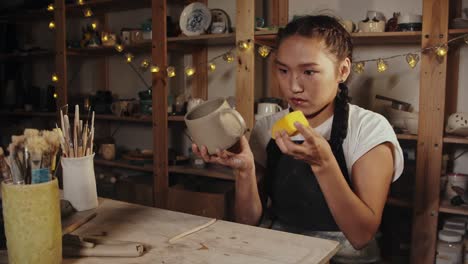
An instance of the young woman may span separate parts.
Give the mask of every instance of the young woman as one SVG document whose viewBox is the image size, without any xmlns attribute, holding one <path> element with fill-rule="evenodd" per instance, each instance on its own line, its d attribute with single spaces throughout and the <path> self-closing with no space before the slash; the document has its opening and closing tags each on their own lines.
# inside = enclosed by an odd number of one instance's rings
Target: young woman
<svg viewBox="0 0 468 264">
<path fill-rule="evenodd" d="M 351 72 L 352 44 L 350 35 L 335 18 L 327 16 L 305 16 L 290 22 L 278 35 L 276 57 L 276 73 L 282 94 L 289 104 L 289 109 L 259 120 L 251 134 L 250 145 L 245 137 L 241 139 L 241 152 L 237 154 L 223 151 L 209 157 L 205 147 L 193 145 L 193 151 L 202 156 L 206 162 L 214 162 L 230 166 L 236 170 L 236 220 L 243 223 L 255 225 L 268 215 L 274 220 L 273 228 L 304 234 L 323 236 L 340 240 L 345 246 L 341 253 L 346 254 L 346 245 L 351 245 L 355 249 L 362 249 L 372 241 L 379 227 L 390 184 L 399 177 L 403 169 L 403 155 L 394 131 L 385 118 L 378 114 L 348 103 L 348 89 L 344 83 Z M 309 121 L 308 127 L 295 124 L 300 134 L 291 138 L 284 132 L 276 134 L 276 141 L 270 137 L 271 126 L 280 118 L 292 110 L 301 110 Z M 260 166 L 265 167 L 265 195 L 270 202 L 262 202 L 258 190 L 256 173 Z"/>
</svg>

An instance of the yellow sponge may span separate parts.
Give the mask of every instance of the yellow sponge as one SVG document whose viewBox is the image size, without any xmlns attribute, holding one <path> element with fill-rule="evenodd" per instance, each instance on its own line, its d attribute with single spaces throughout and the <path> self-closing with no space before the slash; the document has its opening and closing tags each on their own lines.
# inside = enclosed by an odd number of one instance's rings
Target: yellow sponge
<svg viewBox="0 0 468 264">
<path fill-rule="evenodd" d="M 289 136 L 293 136 L 297 131 L 296 127 L 294 125 L 295 122 L 298 122 L 304 126 L 309 126 L 309 124 L 306 118 L 302 112 L 303 111 L 295 111 L 288 114 L 282 118 L 280 119 L 273 125 L 271 133 L 272 138 L 275 139 L 276 135 L 277 132 L 286 131 L 286 132 Z"/>
</svg>

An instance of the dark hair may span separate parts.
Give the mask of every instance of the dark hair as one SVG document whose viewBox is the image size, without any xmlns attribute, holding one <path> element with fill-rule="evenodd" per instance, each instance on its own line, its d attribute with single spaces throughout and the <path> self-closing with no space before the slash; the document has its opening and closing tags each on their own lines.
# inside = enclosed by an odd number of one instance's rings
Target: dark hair
<svg viewBox="0 0 468 264">
<path fill-rule="evenodd" d="M 337 19 L 330 16 L 322 15 L 315 16 L 302 16 L 295 19 L 288 23 L 285 28 L 279 30 L 276 43 L 278 49 L 285 38 L 295 35 L 311 38 L 316 38 L 323 41 L 329 52 L 335 56 L 337 60 L 335 64 L 347 58 L 352 59 L 352 53 L 353 47 L 351 35 L 346 30 Z M 348 103 L 350 99 L 348 95 L 348 87 L 344 84 L 340 82 L 339 91 L 335 99 L 335 103 L 334 118 L 339 118 L 339 122 L 334 122 L 340 127 L 332 128 L 333 133 L 331 136 L 331 145 L 334 151 L 342 145 L 343 141 L 346 137 L 348 125 L 348 115 L 349 107 Z"/>
</svg>

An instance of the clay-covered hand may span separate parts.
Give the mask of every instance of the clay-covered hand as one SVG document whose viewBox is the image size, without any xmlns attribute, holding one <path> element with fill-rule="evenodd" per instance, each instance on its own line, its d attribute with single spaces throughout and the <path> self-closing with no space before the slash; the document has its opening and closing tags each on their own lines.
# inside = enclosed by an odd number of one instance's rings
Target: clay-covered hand
<svg viewBox="0 0 468 264">
<path fill-rule="evenodd" d="M 317 168 L 324 166 L 333 158 L 333 154 L 329 144 L 326 139 L 316 132 L 312 127 L 308 126 L 304 126 L 298 122 L 295 122 L 294 124 L 300 134 L 304 137 L 304 141 L 302 144 L 294 143 L 285 131 L 277 132 L 276 137 L 276 144 L 284 154 L 290 155 L 296 159 L 302 160 L 306 162 L 312 166 L 312 168 L 316 167 Z"/>
<path fill-rule="evenodd" d="M 226 150 L 219 151 L 214 155 L 209 155 L 206 147 L 204 146 L 199 147 L 195 144 L 192 144 L 192 151 L 199 156 L 202 157 L 205 162 L 215 163 L 231 167 L 240 171 L 248 171 L 254 168 L 254 157 L 247 140 L 245 136 L 242 136 L 239 142 L 240 144 L 240 150 L 237 154 Z"/>
</svg>

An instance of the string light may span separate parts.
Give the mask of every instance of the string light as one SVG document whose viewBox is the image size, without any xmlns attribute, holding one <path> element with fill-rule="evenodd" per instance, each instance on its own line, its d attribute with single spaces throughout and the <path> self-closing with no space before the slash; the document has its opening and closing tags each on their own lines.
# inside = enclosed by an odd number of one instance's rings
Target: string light
<svg viewBox="0 0 468 264">
<path fill-rule="evenodd" d="M 108 34 L 103 34 L 102 39 L 103 42 L 105 42 L 109 40 Z"/>
<path fill-rule="evenodd" d="M 447 45 L 443 45 L 441 46 L 440 46 L 436 48 L 436 52 L 437 56 L 441 57 L 445 57 L 447 55 L 448 51 L 448 47 Z"/>
<path fill-rule="evenodd" d="M 411 54 L 411 53 L 406 55 L 406 60 L 409 65 L 413 70 L 419 61 L 419 56 L 416 54 Z"/>
<path fill-rule="evenodd" d="M 364 71 L 365 67 L 365 63 L 363 62 L 358 62 L 353 64 L 353 71 L 359 74 L 362 74 Z"/>
<path fill-rule="evenodd" d="M 146 59 L 144 59 L 141 64 L 140 66 L 144 72 L 145 71 L 146 71 L 150 65 L 149 61 Z"/>
<path fill-rule="evenodd" d="M 55 98 L 58 98 L 58 94 L 55 92 L 54 91 L 53 98 L 57 99 Z"/>
<path fill-rule="evenodd" d="M 96 30 L 98 26 L 98 22 L 95 21 L 91 23 L 91 26 L 93 30 Z"/>
<path fill-rule="evenodd" d="M 193 76 L 195 73 L 196 72 L 194 68 L 190 66 L 188 66 L 187 68 L 186 66 L 185 73 L 188 77 L 189 77 Z"/>
<path fill-rule="evenodd" d="M 246 41 L 240 40 L 242 41 L 238 41 L 238 49 L 241 51 L 245 51 L 250 49 L 251 45 L 251 44 L 250 40 Z"/>
<path fill-rule="evenodd" d="M 89 17 L 93 16 L 93 13 L 91 9 L 90 8 L 87 8 L 83 9 L 84 18 L 85 17 Z"/>
<path fill-rule="evenodd" d="M 47 7 L 47 11 L 51 12 L 54 11 L 54 5 L 53 4 L 49 4 Z"/>
<path fill-rule="evenodd" d="M 131 63 L 132 62 L 134 57 L 131 53 L 127 53 L 126 55 L 125 53 L 126 61 L 127 63 Z"/>
<path fill-rule="evenodd" d="M 54 82 L 58 82 L 59 79 L 57 74 L 53 73 L 55 74 L 52 74 L 51 80 Z"/>
<path fill-rule="evenodd" d="M 124 49 L 123 46 L 119 44 L 117 44 L 116 43 L 115 48 L 120 54 Z"/>
<path fill-rule="evenodd" d="M 176 76 L 175 68 L 173 66 L 169 66 L 169 68 L 168 66 L 166 70 L 167 72 L 167 76 L 170 78 L 172 78 Z"/>
<path fill-rule="evenodd" d="M 50 21 L 48 26 L 50 30 L 51 29 L 55 29 L 56 26 L 54 21 Z"/>
<path fill-rule="evenodd" d="M 382 59 L 378 59 L 377 62 L 377 71 L 380 73 L 385 72 L 387 70 L 388 66 L 386 62 Z"/>
<path fill-rule="evenodd" d="M 223 56 L 222 55 L 224 61 L 227 61 L 225 62 L 230 63 L 234 61 L 234 57 L 232 53 L 230 52 L 225 53 Z"/>
<path fill-rule="evenodd" d="M 157 73 L 161 70 L 160 69 L 158 66 L 154 65 L 152 65 L 150 71 L 153 73 Z"/>
<path fill-rule="evenodd" d="M 265 58 L 268 57 L 271 51 L 271 48 L 268 47 L 264 45 L 263 45 L 258 48 L 258 53 L 259 53 L 261 57 Z"/>
<path fill-rule="evenodd" d="M 214 63 L 210 62 L 208 65 L 208 68 L 210 72 L 214 72 L 216 69 L 216 65 Z"/>
<path fill-rule="evenodd" d="M 78 5 L 84 5 L 84 0 L 79 0 L 77 1 Z"/>
</svg>

